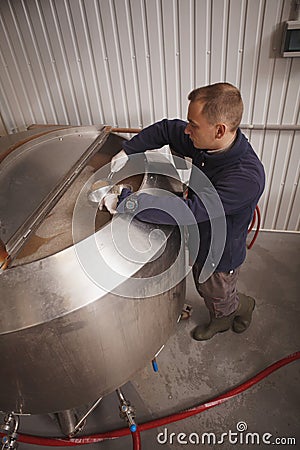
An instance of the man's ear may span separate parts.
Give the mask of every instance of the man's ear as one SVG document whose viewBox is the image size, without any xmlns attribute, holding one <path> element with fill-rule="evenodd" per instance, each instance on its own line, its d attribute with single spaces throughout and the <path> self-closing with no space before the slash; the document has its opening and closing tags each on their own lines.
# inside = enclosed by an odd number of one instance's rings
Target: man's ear
<svg viewBox="0 0 300 450">
<path fill-rule="evenodd" d="M 222 124 L 217 124 L 216 127 L 216 136 L 215 134 L 216 139 L 222 139 L 226 132 L 226 127 L 227 129 L 226 125 L 221 123 Z"/>
</svg>

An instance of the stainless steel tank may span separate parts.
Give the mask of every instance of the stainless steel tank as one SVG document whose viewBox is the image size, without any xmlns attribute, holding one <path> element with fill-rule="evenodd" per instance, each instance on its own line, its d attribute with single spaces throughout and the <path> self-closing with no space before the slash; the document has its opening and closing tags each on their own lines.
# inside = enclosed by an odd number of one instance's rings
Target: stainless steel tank
<svg viewBox="0 0 300 450">
<path fill-rule="evenodd" d="M 87 182 L 99 168 L 104 166 L 122 147 L 123 138 L 110 133 L 104 126 L 93 127 L 40 128 L 0 139 L 0 236 L 7 252 L 0 278 L 1 305 L 0 326 L 0 385 L 0 410 L 21 413 L 40 414 L 70 409 L 94 400 L 109 393 L 126 382 L 150 361 L 173 332 L 181 311 L 185 294 L 185 257 L 179 228 L 149 224 L 133 220 L 125 213 L 111 220 L 109 213 L 93 210 L 96 226 L 95 232 L 91 233 L 78 209 L 78 198 L 86 199 Z M 151 186 L 176 191 L 179 184 L 172 179 L 173 167 L 164 160 L 172 177 L 151 173 L 151 164 L 146 162 L 145 175 L 136 175 L 127 180 L 136 190 Z M 116 247 L 113 236 L 122 243 L 125 231 L 134 240 L 140 251 L 144 249 L 148 255 L 141 260 L 129 258 Z M 98 286 L 94 278 L 108 267 L 113 268 L 120 275 L 111 290 Z M 74 206 L 78 213 L 77 240 L 74 244 Z M 89 258 L 87 270 L 80 256 L 81 250 Z M 90 248 L 96 244 L 103 257 L 95 256 Z M 95 207 L 85 202 L 83 212 Z M 158 276 L 165 271 L 166 276 Z"/>
</svg>

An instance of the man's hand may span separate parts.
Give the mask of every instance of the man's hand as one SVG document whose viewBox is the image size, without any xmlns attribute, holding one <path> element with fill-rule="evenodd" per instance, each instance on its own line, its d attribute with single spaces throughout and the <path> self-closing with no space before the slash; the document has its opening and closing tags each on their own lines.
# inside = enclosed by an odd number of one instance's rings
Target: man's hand
<svg viewBox="0 0 300 450">
<path fill-rule="evenodd" d="M 104 205 L 108 211 L 113 215 L 116 214 L 117 211 L 116 211 L 118 200 L 118 195 L 116 194 L 108 193 L 108 194 L 104 196 L 99 205 L 99 209 L 102 210 L 103 210 Z"/>
<path fill-rule="evenodd" d="M 128 157 L 125 151 L 123 150 L 122 150 L 114 156 L 111 160 L 111 172 L 117 172 L 123 168 L 127 162 L 128 161 Z"/>
</svg>

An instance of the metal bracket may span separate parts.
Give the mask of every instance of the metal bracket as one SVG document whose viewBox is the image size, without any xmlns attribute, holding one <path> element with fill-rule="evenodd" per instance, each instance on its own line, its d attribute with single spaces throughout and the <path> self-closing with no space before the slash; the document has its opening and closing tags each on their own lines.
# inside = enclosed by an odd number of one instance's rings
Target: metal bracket
<svg viewBox="0 0 300 450">
<path fill-rule="evenodd" d="M 187 304 L 184 304 L 180 317 L 180 320 L 184 320 L 188 319 L 191 315 L 193 310 L 192 306 Z"/>
</svg>

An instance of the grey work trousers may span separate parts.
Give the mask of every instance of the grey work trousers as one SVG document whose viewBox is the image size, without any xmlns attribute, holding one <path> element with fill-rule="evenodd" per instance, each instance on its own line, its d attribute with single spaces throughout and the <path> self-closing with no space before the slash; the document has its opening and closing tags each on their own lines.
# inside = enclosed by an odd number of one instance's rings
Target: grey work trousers
<svg viewBox="0 0 300 450">
<path fill-rule="evenodd" d="M 203 283 L 199 283 L 200 270 L 195 264 L 193 268 L 193 273 L 196 289 L 203 298 L 206 305 L 211 315 L 217 318 L 227 316 L 236 311 L 239 305 L 239 300 L 237 290 L 237 283 L 240 267 L 237 268 L 229 272 L 215 272 Z"/>
</svg>

